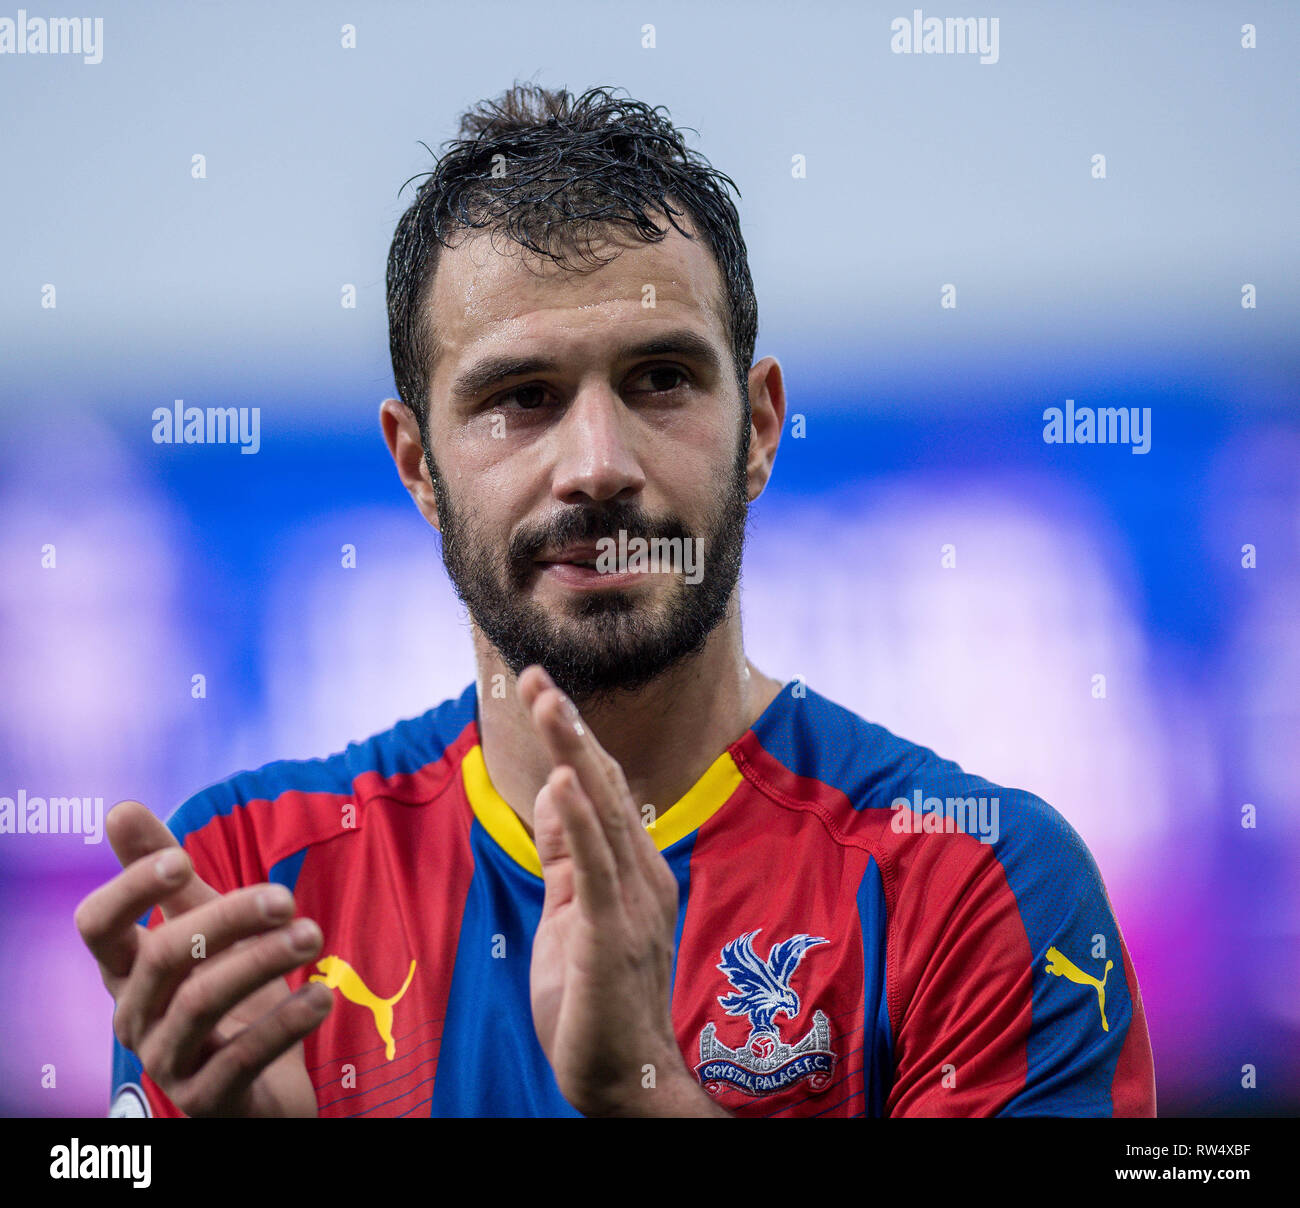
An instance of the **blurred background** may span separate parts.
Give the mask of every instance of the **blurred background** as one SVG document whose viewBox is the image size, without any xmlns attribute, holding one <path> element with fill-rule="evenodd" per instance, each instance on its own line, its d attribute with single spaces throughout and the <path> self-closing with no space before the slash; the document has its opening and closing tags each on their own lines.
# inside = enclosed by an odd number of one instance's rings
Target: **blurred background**
<svg viewBox="0 0 1300 1208">
<path fill-rule="evenodd" d="M 466 107 L 523 79 L 572 89 L 617 85 L 697 131 L 690 143 L 735 180 L 761 310 L 758 352 L 783 362 L 791 414 L 772 485 L 754 509 L 742 591 L 751 657 L 991 779 L 1037 792 L 1065 815 L 1093 850 L 1132 953 L 1150 1021 L 1161 1115 L 1293 1115 L 1300 1107 L 1300 410 L 1297 11 L 1291 3 L 997 4 L 999 56 L 893 53 L 891 24 L 910 4 L 601 3 L 103 5 L 102 61 L 71 55 L 0 55 L 0 228 L 0 795 L 140 798 L 163 816 L 201 786 L 272 759 L 325 755 L 458 693 L 473 676 L 466 622 L 443 573 L 437 543 L 400 486 L 378 432 L 377 405 L 393 392 L 383 292 L 387 247 L 413 185 Z M 0 835 L 0 1111 L 10 1115 L 103 1115 L 108 1105 L 112 1003 L 71 922 L 77 902 L 118 868 L 110 848 L 74 836 Z M 184 405 L 259 408 L 261 446 L 155 444 L 153 414 Z M 1043 411 L 1074 406 L 1150 408 L 1150 447 L 1045 443 Z"/>
</svg>

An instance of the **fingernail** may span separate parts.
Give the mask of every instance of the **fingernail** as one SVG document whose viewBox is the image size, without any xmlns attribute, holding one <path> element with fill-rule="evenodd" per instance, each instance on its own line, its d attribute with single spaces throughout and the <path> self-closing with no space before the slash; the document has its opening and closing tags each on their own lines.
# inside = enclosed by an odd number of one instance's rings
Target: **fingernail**
<svg viewBox="0 0 1300 1208">
<path fill-rule="evenodd" d="M 306 988 L 305 997 L 310 1006 L 320 1011 L 333 1006 L 333 994 L 329 988 L 320 983 L 309 983 Z"/>
<path fill-rule="evenodd" d="M 580 717 L 580 713 L 576 706 L 567 695 L 561 693 L 562 710 L 569 719 L 576 722 Z"/>
<path fill-rule="evenodd" d="M 318 929 L 312 920 L 302 918 L 295 921 L 288 930 L 288 940 L 291 948 L 302 950 L 309 950 L 316 941 L 318 934 Z"/>
<path fill-rule="evenodd" d="M 277 887 L 260 892 L 257 896 L 257 902 L 260 913 L 265 920 L 270 921 L 283 917 L 292 909 L 292 897 L 286 888 Z"/>
<path fill-rule="evenodd" d="M 161 880 L 167 883 L 174 883 L 180 880 L 186 865 L 185 857 L 179 848 L 172 848 L 160 855 L 154 865 L 156 874 Z"/>
</svg>

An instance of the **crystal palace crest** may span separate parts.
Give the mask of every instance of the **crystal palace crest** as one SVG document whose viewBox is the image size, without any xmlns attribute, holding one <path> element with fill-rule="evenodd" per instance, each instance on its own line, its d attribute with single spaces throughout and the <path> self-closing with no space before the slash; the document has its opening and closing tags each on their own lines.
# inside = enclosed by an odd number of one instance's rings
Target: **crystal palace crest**
<svg viewBox="0 0 1300 1208">
<path fill-rule="evenodd" d="M 753 951 L 753 940 L 758 930 L 740 936 L 723 947 L 719 967 L 735 990 L 717 999 L 728 1015 L 748 1017 L 751 1032 L 744 1046 L 733 1049 L 717 1039 L 715 1023 L 707 1023 L 700 1034 L 700 1060 L 694 1071 L 706 1089 L 713 1095 L 730 1086 L 754 1097 L 770 1095 L 806 1079 L 812 1093 L 823 1091 L 829 1086 L 837 1059 L 832 1047 L 829 1022 L 821 1010 L 814 1011 L 810 1031 L 793 1043 L 784 1042 L 776 1023 L 777 1014 L 793 1020 L 800 1012 L 800 998 L 789 984 L 805 953 L 813 946 L 826 943 L 826 938 L 800 934 L 772 946 L 766 962 Z"/>
</svg>

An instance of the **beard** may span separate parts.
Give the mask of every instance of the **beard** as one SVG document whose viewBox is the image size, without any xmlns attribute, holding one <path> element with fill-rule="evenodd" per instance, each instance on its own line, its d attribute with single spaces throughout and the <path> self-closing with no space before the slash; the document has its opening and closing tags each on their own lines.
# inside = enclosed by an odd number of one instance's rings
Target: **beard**
<svg viewBox="0 0 1300 1208">
<path fill-rule="evenodd" d="M 472 510 L 461 511 L 451 500 L 431 455 L 427 453 L 442 535 L 442 555 L 450 580 L 472 619 L 516 677 L 530 664 L 541 664 L 558 686 L 579 705 L 641 688 L 666 671 L 703 650 L 709 636 L 724 618 L 740 574 L 748 510 L 747 463 L 750 430 L 747 415 L 732 466 L 699 533 L 690 532 L 674 514 L 655 519 L 634 503 L 616 501 L 568 507 L 549 522 L 517 531 L 504 551 L 494 546 L 474 521 Z M 641 599 L 641 593 L 605 588 L 581 594 L 549 611 L 529 595 L 528 583 L 540 573 L 535 556 L 571 544 L 617 537 L 620 529 L 632 538 L 703 538 L 702 578 L 694 585 L 674 571 L 669 589 Z"/>
</svg>

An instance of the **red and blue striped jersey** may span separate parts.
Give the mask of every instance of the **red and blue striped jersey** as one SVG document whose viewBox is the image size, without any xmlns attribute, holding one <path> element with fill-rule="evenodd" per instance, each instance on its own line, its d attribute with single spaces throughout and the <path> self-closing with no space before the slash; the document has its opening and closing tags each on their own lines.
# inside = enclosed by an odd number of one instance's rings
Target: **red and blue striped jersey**
<svg viewBox="0 0 1300 1208">
<path fill-rule="evenodd" d="M 1137 979 L 1097 867 L 1081 839 L 1059 813 L 1031 793 L 995 786 L 837 705 L 796 681 L 786 686 L 749 730 L 722 753 L 686 795 L 649 828 L 680 887 L 671 1012 L 684 1063 L 723 1107 L 740 1116 L 1150 1116 L 1155 1110 L 1153 1063 Z M 304 1044 L 321 1116 L 571 1116 L 533 1028 L 529 990 L 531 944 L 544 901 L 541 869 L 531 837 L 489 781 L 481 750 L 474 685 L 457 698 L 324 760 L 275 762 L 202 791 L 181 806 L 167 823 L 205 880 L 222 892 L 261 881 L 283 882 L 324 933 L 323 959 L 288 976 L 294 989 L 312 975 L 335 989 L 335 1008 Z M 135 1055 L 115 1043 L 114 1112 L 181 1115 L 143 1070 Z"/>
</svg>

